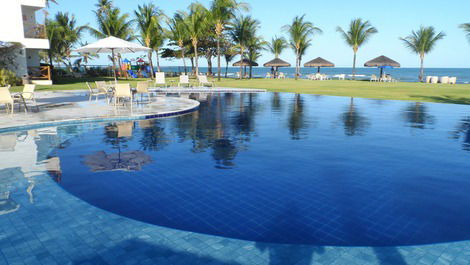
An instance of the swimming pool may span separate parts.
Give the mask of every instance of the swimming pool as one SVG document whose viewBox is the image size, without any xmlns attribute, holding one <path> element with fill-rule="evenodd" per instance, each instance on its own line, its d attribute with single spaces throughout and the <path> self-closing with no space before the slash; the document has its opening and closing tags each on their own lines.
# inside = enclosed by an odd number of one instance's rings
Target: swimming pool
<svg viewBox="0 0 470 265">
<path fill-rule="evenodd" d="M 200 111 L 175 118 L 129 122 L 58 127 L 57 132 L 67 138 L 48 156 L 60 158 L 61 174 L 51 174 L 63 189 L 96 207 L 136 220 L 181 230 L 259 242 L 343 246 L 388 246 L 426 244 L 470 239 L 470 173 L 470 110 L 467 106 L 355 99 L 309 95 L 268 93 L 264 94 L 231 94 L 211 95 L 201 101 Z"/>
</svg>

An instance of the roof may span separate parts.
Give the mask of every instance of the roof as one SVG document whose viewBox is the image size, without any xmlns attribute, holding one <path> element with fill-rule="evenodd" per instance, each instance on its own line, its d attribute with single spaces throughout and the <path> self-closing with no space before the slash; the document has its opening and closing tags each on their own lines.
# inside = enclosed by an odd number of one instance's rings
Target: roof
<svg viewBox="0 0 470 265">
<path fill-rule="evenodd" d="M 382 55 L 365 63 L 364 66 L 367 67 L 376 67 L 387 66 L 396 67 L 400 67 L 400 63 L 397 62 L 387 57 Z"/>
<path fill-rule="evenodd" d="M 281 59 L 277 58 L 274 59 L 270 61 L 265 63 L 264 66 L 265 67 L 290 67 L 291 65 L 291 64 Z"/>
<path fill-rule="evenodd" d="M 241 65 L 241 61 L 238 61 L 233 64 L 233 66 L 250 66 L 250 65 L 253 66 L 258 66 L 258 63 L 252 61 L 248 59 L 243 59 L 243 64 Z"/>
<path fill-rule="evenodd" d="M 331 62 L 324 59 L 320 57 L 317 58 L 312 60 L 304 64 L 304 67 L 334 67 L 335 65 Z"/>
</svg>

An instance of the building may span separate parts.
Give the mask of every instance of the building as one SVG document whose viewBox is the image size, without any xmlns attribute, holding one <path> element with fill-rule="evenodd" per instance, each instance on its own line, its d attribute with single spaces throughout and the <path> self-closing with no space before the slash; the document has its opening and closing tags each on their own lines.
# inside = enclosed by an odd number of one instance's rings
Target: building
<svg viewBox="0 0 470 265">
<path fill-rule="evenodd" d="M 49 66 L 41 66 L 39 53 L 40 51 L 49 49 L 49 43 L 45 29 L 45 25 L 37 20 L 40 17 L 44 17 L 43 12 L 46 6 L 46 0 L 2 0 L 0 11 L 0 41 L 8 43 L 19 43 L 22 47 L 15 53 L 16 63 L 13 70 L 21 77 L 28 74 L 34 83 L 51 84 L 50 71 Z"/>
</svg>

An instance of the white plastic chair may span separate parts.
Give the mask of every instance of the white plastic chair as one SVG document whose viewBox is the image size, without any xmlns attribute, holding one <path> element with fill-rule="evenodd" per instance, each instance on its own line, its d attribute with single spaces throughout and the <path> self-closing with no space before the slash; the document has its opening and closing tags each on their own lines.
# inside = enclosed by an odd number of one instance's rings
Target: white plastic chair
<svg viewBox="0 0 470 265">
<path fill-rule="evenodd" d="M 158 86 L 164 86 L 162 87 L 167 88 L 168 86 L 167 82 L 166 84 L 165 73 L 163 72 L 156 72 L 155 75 L 155 85 Z"/>
<path fill-rule="evenodd" d="M 133 97 L 130 84 L 116 84 L 115 86 L 114 99 L 114 103 L 115 107 L 121 100 L 129 99 L 129 101 L 131 105 L 131 110 L 132 108 Z"/>
<path fill-rule="evenodd" d="M 182 88 L 185 84 L 188 88 L 192 85 L 191 84 L 189 80 L 189 76 L 187 75 L 180 75 L 179 80 L 178 87 Z"/>
<path fill-rule="evenodd" d="M 141 96 L 141 101 L 143 101 L 143 95 L 146 94 L 148 100 L 151 101 L 151 99 L 149 89 L 149 83 L 146 81 L 139 81 L 141 82 L 137 82 L 135 94 L 140 94 Z"/>
<path fill-rule="evenodd" d="M 440 79 L 436 76 L 432 76 L 431 81 L 432 84 L 437 84 L 439 80 Z"/>
<path fill-rule="evenodd" d="M 456 84 L 457 80 L 457 77 L 450 77 L 449 80 L 449 84 Z"/>
</svg>

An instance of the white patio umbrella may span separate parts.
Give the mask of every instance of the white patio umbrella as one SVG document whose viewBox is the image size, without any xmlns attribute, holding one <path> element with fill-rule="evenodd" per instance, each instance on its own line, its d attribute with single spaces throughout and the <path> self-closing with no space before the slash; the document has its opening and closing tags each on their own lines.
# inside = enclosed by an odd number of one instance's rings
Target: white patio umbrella
<svg viewBox="0 0 470 265">
<path fill-rule="evenodd" d="M 136 43 L 131 42 L 111 36 L 100 40 L 94 43 L 92 43 L 77 49 L 73 52 L 82 53 L 111 53 L 112 55 L 113 68 L 115 81 L 117 82 L 116 71 L 115 57 L 115 53 L 128 53 L 143 52 L 147 52 L 152 49 L 140 45 Z"/>
</svg>

